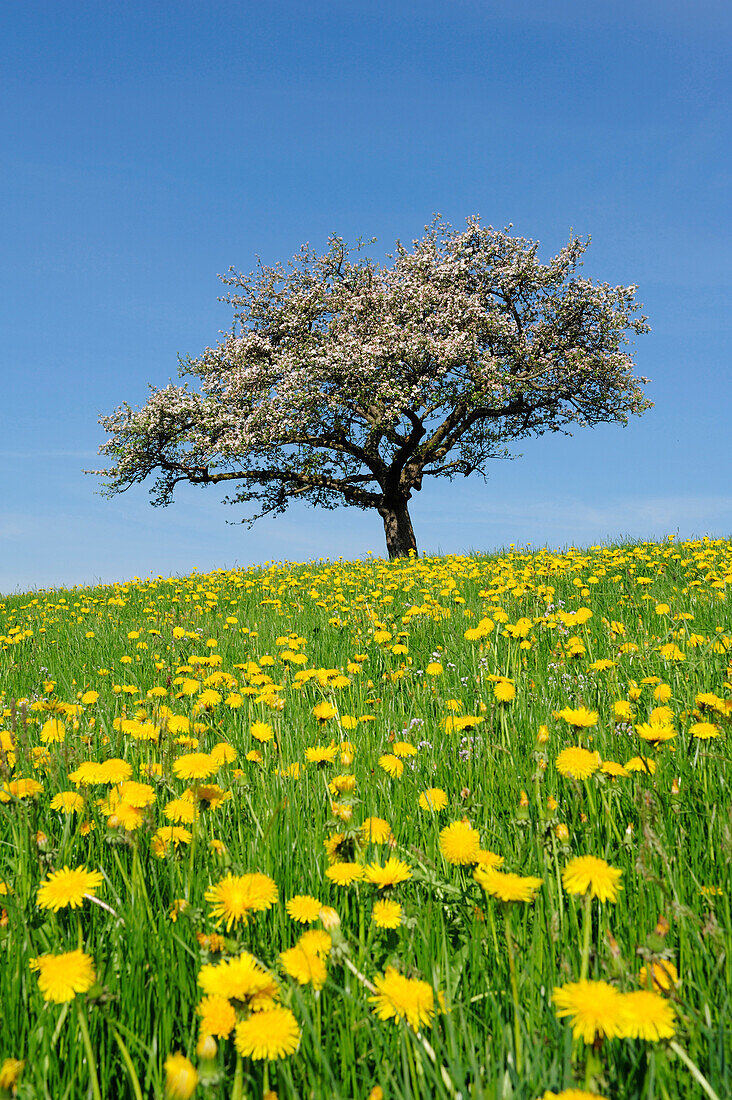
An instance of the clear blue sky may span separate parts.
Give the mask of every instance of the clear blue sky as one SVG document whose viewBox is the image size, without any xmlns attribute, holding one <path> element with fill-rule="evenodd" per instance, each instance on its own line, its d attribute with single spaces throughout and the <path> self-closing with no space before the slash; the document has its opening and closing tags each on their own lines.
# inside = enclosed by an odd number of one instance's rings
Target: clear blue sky
<svg viewBox="0 0 732 1100">
<path fill-rule="evenodd" d="M 248 530 L 212 491 L 188 489 L 168 509 L 152 509 L 144 487 L 109 501 L 97 495 L 98 480 L 84 475 L 104 437 L 96 418 L 126 399 L 135 405 L 176 373 L 176 353 L 196 355 L 230 324 L 216 273 L 289 259 L 304 241 L 324 249 L 328 235 L 378 237 L 378 251 L 419 236 L 435 211 L 458 226 L 468 214 L 539 240 L 546 259 L 575 231 L 593 237 L 582 274 L 614 283 L 636 283 L 654 331 L 637 342 L 637 370 L 651 378 L 654 409 L 625 429 L 615 425 L 526 443 L 515 462 L 495 462 L 489 482 L 426 483 L 412 510 L 420 550 L 455 552 L 514 544 L 590 544 L 609 538 L 731 534 L 730 238 L 729 3 L 628 0 L 595 4 L 570 0 L 390 0 L 99 2 L 9 0 L 0 17 L 3 228 L 0 441 L 0 592 L 262 562 L 385 553 L 379 516 L 351 509 L 325 513 L 300 507 Z"/>
</svg>

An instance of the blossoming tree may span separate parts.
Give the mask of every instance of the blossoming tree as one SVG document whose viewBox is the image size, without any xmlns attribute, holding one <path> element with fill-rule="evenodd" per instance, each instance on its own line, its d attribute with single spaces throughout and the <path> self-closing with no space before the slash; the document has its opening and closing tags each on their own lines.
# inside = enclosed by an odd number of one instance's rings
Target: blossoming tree
<svg viewBox="0 0 732 1100">
<path fill-rule="evenodd" d="M 344 505 L 376 510 L 383 521 L 389 555 L 396 558 L 417 549 L 408 504 L 426 477 L 484 476 L 489 458 L 506 455 L 512 441 L 584 425 L 620 421 L 649 408 L 628 347 L 628 335 L 649 331 L 635 298 L 637 287 L 598 284 L 575 274 L 588 243 L 574 237 L 547 265 L 537 259 L 538 243 L 481 225 L 478 217 L 469 218 L 461 232 L 436 218 L 409 250 L 398 241 L 386 267 L 365 256 L 363 241 L 350 249 L 335 235 L 322 256 L 305 244 L 286 268 L 279 264 L 243 276 L 232 269 L 223 278 L 234 313 L 233 329 L 217 345 L 179 363 L 182 384 L 156 389 L 139 409 L 125 403 L 100 421 L 110 437 L 99 449 L 109 460 L 105 493 L 111 496 L 157 473 L 152 503 L 169 504 L 178 482 L 211 485 L 231 483 L 230 503 L 258 502 L 249 523 L 265 514 L 283 512 L 294 499 L 329 508 Z"/>
</svg>

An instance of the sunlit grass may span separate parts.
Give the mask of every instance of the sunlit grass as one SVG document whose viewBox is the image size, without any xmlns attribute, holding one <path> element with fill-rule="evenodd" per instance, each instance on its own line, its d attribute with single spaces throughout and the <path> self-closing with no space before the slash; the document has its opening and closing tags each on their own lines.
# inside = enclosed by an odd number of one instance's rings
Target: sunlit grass
<svg viewBox="0 0 732 1100">
<path fill-rule="evenodd" d="M 169 1095 L 316 1097 L 512 1097 L 530 1100 L 573 1087 L 620 1100 L 728 1095 L 732 974 L 730 731 L 732 716 L 732 544 L 726 540 L 679 542 L 386 562 L 316 562 L 6 597 L 0 604 L 0 997 L 0 1096 L 140 1098 Z M 584 979 L 609 985 L 606 1038 L 583 1016 L 585 1037 L 573 1039 L 573 1017 L 560 1018 L 552 991 Z M 219 964 L 252 954 L 258 978 L 228 987 Z M 613 999 L 644 988 L 657 995 L 646 1002 Z M 662 1035 L 640 1038 L 657 1011 Z M 602 863 L 567 864 L 584 855 Z"/>
</svg>

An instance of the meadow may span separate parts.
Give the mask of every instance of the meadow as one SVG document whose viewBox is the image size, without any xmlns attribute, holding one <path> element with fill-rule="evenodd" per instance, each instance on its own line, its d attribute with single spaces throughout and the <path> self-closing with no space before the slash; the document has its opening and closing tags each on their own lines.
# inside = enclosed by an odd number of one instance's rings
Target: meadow
<svg viewBox="0 0 732 1100">
<path fill-rule="evenodd" d="M 681 1100 L 732 1095 L 732 983 L 730 733 L 732 722 L 732 541 L 667 541 L 557 551 L 512 548 L 498 555 L 274 564 L 253 568 L 0 598 L 0 1097 L 102 1100 L 288 1098 L 504 1100 Z"/>
</svg>

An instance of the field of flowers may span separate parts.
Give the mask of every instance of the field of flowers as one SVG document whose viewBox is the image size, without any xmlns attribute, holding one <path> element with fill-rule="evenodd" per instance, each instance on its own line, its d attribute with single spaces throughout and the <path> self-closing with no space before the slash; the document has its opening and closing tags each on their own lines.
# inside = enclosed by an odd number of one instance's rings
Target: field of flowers
<svg viewBox="0 0 732 1100">
<path fill-rule="evenodd" d="M 149 1098 L 463 1098 L 669 1100 L 732 1095 L 732 985 L 730 731 L 732 724 L 732 541 L 670 541 L 562 552 L 511 550 L 496 556 L 267 564 L 263 567 L 0 598 L 0 1095 L 53 1100 Z"/>
</svg>

